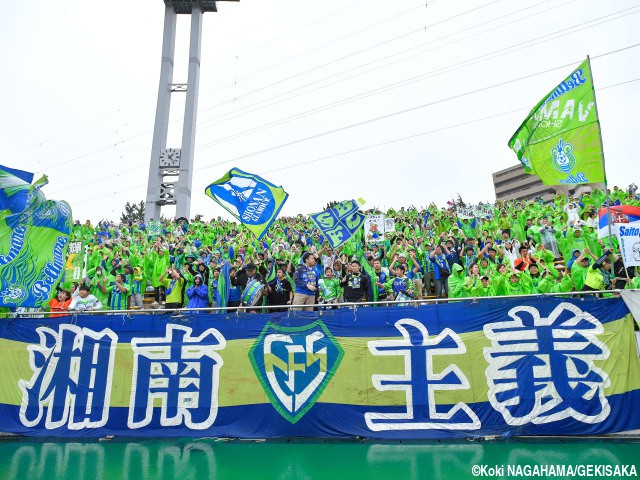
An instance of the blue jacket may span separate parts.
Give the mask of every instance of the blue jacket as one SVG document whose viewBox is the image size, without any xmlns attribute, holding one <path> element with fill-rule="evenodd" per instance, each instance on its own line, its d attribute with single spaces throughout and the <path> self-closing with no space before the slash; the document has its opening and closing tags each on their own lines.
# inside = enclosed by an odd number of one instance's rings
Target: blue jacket
<svg viewBox="0 0 640 480">
<path fill-rule="evenodd" d="M 187 308 L 206 308 L 208 305 L 208 287 L 203 284 L 199 285 L 195 285 L 190 287 L 186 290 L 186 294 L 189 299 L 187 306 Z M 190 313 L 203 313 L 205 312 L 199 311 L 198 310 Z"/>
</svg>

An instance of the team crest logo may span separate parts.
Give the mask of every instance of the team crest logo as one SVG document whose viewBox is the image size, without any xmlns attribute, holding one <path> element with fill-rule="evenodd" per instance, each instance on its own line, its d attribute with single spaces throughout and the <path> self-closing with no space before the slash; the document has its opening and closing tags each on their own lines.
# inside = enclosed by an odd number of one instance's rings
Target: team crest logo
<svg viewBox="0 0 640 480">
<path fill-rule="evenodd" d="M 322 321 L 317 321 L 312 324 L 300 327 L 284 327 L 268 322 L 248 354 L 254 370 L 273 406 L 288 422 L 295 423 L 306 414 L 323 392 L 340 364 L 344 351 Z"/>
<path fill-rule="evenodd" d="M 4 303 L 19 303 L 25 300 L 28 296 L 28 292 L 24 286 L 17 284 L 11 284 L 8 288 L 0 292 L 0 297 Z"/>
<path fill-rule="evenodd" d="M 573 153 L 574 147 L 572 144 L 564 142 L 560 137 L 557 145 L 551 150 L 552 160 L 552 164 L 557 171 L 567 174 L 573 170 L 577 162 L 575 155 Z"/>
</svg>

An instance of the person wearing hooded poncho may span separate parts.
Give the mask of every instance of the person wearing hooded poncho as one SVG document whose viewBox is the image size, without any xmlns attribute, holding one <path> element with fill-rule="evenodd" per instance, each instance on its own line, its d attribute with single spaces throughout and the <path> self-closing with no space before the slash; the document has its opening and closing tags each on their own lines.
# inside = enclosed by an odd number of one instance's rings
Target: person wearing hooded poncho
<svg viewBox="0 0 640 480">
<path fill-rule="evenodd" d="M 465 295 L 465 281 L 464 268 L 460 265 L 456 263 L 452 268 L 452 272 L 448 279 L 449 298 L 463 298 Z"/>
<path fill-rule="evenodd" d="M 186 295 L 188 298 L 187 308 L 206 308 L 208 305 L 208 301 L 209 297 L 207 284 L 204 281 L 202 275 L 196 274 L 194 277 L 194 284 L 186 289 Z M 188 312 L 198 314 L 204 312 L 200 310 Z"/>
<path fill-rule="evenodd" d="M 462 296 L 467 297 L 474 297 L 483 296 L 482 284 L 481 279 L 480 269 L 479 264 L 475 263 L 470 266 L 468 276 L 465 277 L 463 287 L 463 292 Z"/>
<path fill-rule="evenodd" d="M 102 285 L 107 283 L 107 278 L 101 266 L 97 267 L 87 271 L 87 275 L 85 279 L 85 283 L 89 286 L 90 290 L 90 294 L 96 297 L 99 301 L 103 307 L 103 309 L 107 309 L 108 294 L 103 292 Z"/>
<path fill-rule="evenodd" d="M 149 253 L 149 263 L 151 275 L 151 285 L 155 290 L 155 301 L 159 303 L 162 300 L 166 298 L 166 289 L 164 283 L 160 278 L 167 270 L 170 266 L 170 260 L 168 252 L 164 248 L 157 246 Z"/>
<path fill-rule="evenodd" d="M 524 272 L 512 272 L 508 280 L 504 286 L 506 296 L 524 295 L 528 295 L 532 293 L 533 289 L 531 278 L 527 276 Z"/>
<path fill-rule="evenodd" d="M 496 296 L 502 296 L 507 294 L 505 287 L 509 277 L 510 273 L 508 268 L 506 264 L 499 264 L 497 269 L 491 277 L 490 276 L 492 290 L 492 294 Z"/>
<path fill-rule="evenodd" d="M 558 266 L 559 270 L 555 269 L 542 272 L 542 278 L 538 284 L 537 289 L 537 293 L 545 294 L 546 293 L 564 293 L 571 292 L 574 287 L 573 281 L 566 268 L 562 266 Z"/>
<path fill-rule="evenodd" d="M 556 229 L 550 224 L 547 215 L 542 220 L 542 225 L 539 230 L 539 234 L 541 242 L 546 250 L 552 251 L 554 258 L 558 258 L 560 255 L 558 247 L 556 240 Z"/>
<path fill-rule="evenodd" d="M 133 272 L 128 279 L 128 281 L 131 286 L 130 307 L 132 308 L 134 307 L 143 308 L 143 299 L 142 301 L 143 290 L 146 286 L 146 281 L 141 267 L 138 266 L 133 268 Z"/>
</svg>

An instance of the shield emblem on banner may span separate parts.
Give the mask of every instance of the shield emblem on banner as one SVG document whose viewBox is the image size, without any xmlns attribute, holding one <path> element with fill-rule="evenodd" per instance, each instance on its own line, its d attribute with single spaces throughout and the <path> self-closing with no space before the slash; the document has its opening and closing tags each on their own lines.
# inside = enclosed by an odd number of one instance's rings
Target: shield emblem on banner
<svg viewBox="0 0 640 480">
<path fill-rule="evenodd" d="M 268 322 L 249 352 L 249 356 L 255 372 L 272 404 L 277 411 L 291 423 L 295 423 L 306 414 L 323 392 L 340 364 L 345 352 L 321 320 L 299 327 L 284 327 Z"/>
</svg>

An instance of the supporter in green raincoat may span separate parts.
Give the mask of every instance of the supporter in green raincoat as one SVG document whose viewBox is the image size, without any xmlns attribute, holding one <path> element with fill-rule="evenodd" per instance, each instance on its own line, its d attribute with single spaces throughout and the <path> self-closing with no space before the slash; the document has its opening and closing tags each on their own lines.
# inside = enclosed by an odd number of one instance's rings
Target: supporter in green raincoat
<svg viewBox="0 0 640 480">
<path fill-rule="evenodd" d="M 462 298 L 465 294 L 464 286 L 465 282 L 464 268 L 460 265 L 456 263 L 452 268 L 452 272 L 448 279 L 449 298 Z"/>
</svg>

